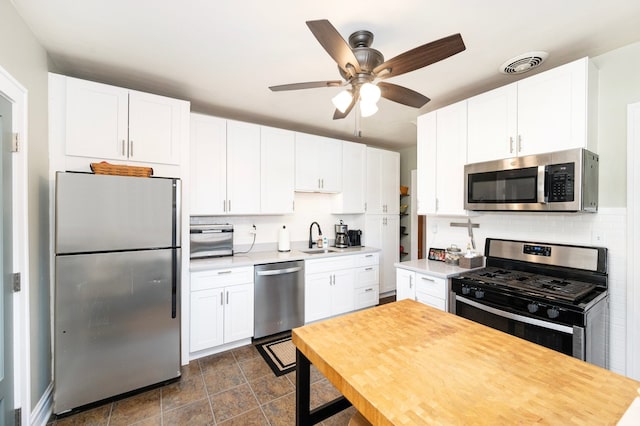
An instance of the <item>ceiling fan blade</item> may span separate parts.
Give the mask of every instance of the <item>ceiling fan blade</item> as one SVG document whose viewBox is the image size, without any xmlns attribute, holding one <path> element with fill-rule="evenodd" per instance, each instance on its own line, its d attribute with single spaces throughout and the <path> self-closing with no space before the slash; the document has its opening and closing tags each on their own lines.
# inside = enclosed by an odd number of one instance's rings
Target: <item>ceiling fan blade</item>
<svg viewBox="0 0 640 426">
<path fill-rule="evenodd" d="M 327 52 L 336 62 L 341 69 L 349 75 L 360 72 L 360 65 L 349 45 L 342 37 L 331 23 L 327 20 L 316 20 L 305 22 L 318 41 Z M 347 65 L 351 65 L 352 69 Z"/>
<path fill-rule="evenodd" d="M 342 86 L 344 82 L 340 80 L 334 80 L 330 81 L 324 81 L 308 82 L 288 84 L 274 86 L 270 86 L 269 89 L 273 91 L 279 91 L 296 90 L 313 88 L 326 87 L 338 87 Z"/>
<path fill-rule="evenodd" d="M 374 69 L 373 73 L 382 79 L 400 75 L 432 64 L 456 54 L 466 49 L 465 45 L 460 34 L 456 34 L 437 40 L 415 48 L 401 54 L 381 64 Z"/>
<path fill-rule="evenodd" d="M 385 98 L 398 103 L 416 108 L 420 108 L 431 100 L 427 97 L 419 93 L 405 87 L 389 83 L 380 82 L 376 85 L 381 89 L 381 96 Z"/>
<path fill-rule="evenodd" d="M 342 112 L 338 109 L 335 110 L 333 118 L 334 120 L 338 119 L 342 119 L 349 115 L 349 114 L 352 110 L 358 101 L 360 96 L 359 93 L 359 88 L 358 86 L 353 89 L 352 97 L 352 101 L 351 102 L 344 112 Z"/>
</svg>

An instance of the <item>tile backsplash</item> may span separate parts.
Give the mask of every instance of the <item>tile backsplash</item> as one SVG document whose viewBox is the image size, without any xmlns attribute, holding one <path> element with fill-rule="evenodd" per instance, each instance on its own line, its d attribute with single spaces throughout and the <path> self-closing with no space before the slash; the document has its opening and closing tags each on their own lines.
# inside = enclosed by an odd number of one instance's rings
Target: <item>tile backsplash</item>
<svg viewBox="0 0 640 426">
<path fill-rule="evenodd" d="M 481 213 L 467 217 L 450 217 L 428 216 L 426 227 L 427 248 L 445 248 L 455 244 L 464 250 L 470 242 L 467 228 L 452 227 L 450 223 L 466 223 L 469 218 L 473 224 L 480 224 L 479 228 L 473 228 L 476 251 L 484 253 L 485 238 L 495 238 L 593 246 L 608 247 L 609 289 L 610 296 L 609 337 L 608 345 L 610 370 L 621 374 L 625 374 L 626 332 L 626 229 L 627 217 L 625 208 L 606 208 L 600 210 L 595 214 L 579 213 L 517 213 L 501 212 Z"/>
</svg>

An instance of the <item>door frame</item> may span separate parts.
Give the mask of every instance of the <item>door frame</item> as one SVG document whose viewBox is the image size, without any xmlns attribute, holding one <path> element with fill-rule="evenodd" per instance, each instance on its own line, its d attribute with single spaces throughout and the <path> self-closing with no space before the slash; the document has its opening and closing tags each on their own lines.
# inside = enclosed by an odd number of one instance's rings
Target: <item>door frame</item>
<svg viewBox="0 0 640 426">
<path fill-rule="evenodd" d="M 14 406 L 22 408 L 21 424 L 30 424 L 30 413 L 31 409 L 30 396 L 30 355 L 29 332 L 30 328 L 28 302 L 29 298 L 28 237 L 28 200 L 27 147 L 28 135 L 27 131 L 28 109 L 28 93 L 26 89 L 0 65 L 0 93 L 12 102 L 12 131 L 19 134 L 19 151 L 13 154 L 13 171 L 12 175 L 13 187 L 13 271 L 21 273 L 21 291 L 14 294 L 13 302 L 14 346 Z"/>
<path fill-rule="evenodd" d="M 640 149 L 637 148 L 640 143 L 640 102 L 628 105 L 627 110 L 627 250 L 626 315 L 626 358 L 625 375 L 640 381 L 640 262 L 635 261 L 640 253 L 640 197 L 636 195 L 640 187 L 640 172 L 635 166 L 640 160 Z"/>
</svg>

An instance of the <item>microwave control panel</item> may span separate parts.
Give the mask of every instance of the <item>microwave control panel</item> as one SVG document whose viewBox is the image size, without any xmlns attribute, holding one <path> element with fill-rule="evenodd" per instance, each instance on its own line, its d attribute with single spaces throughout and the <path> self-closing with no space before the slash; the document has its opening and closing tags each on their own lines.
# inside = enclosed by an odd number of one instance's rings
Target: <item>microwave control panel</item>
<svg viewBox="0 0 640 426">
<path fill-rule="evenodd" d="M 548 202 L 569 202 L 574 201 L 575 185 L 575 163 L 566 163 L 564 164 L 560 164 L 548 165 L 546 170 L 547 174 L 548 184 L 547 192 L 548 196 Z"/>
</svg>

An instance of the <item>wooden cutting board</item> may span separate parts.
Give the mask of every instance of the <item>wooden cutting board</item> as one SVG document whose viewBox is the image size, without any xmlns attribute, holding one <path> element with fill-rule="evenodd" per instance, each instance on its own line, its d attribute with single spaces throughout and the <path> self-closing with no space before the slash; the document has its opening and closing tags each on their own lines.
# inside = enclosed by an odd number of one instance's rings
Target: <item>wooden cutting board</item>
<svg viewBox="0 0 640 426">
<path fill-rule="evenodd" d="M 568 424 L 615 424 L 636 396 L 639 382 L 574 358 L 411 300 L 404 300 L 293 329 L 292 340 L 302 352 L 370 422 L 376 425 L 453 424 L 513 424 L 517 423 Z"/>
</svg>

